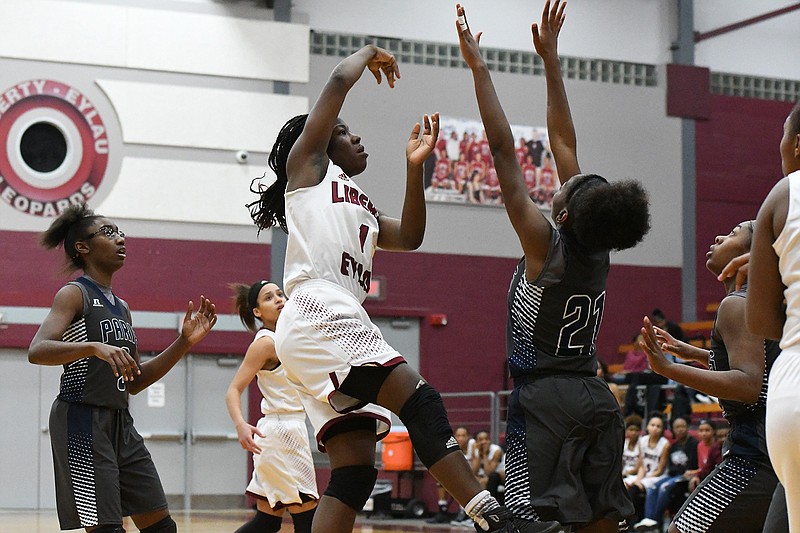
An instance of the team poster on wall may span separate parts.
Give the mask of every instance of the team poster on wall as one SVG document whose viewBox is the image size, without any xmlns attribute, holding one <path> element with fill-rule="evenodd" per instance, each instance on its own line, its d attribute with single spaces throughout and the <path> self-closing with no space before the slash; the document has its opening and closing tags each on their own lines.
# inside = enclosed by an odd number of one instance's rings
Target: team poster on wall
<svg viewBox="0 0 800 533">
<path fill-rule="evenodd" d="M 503 201 L 499 182 L 481 121 L 440 116 L 440 135 L 433 153 L 426 162 L 425 169 L 426 198 L 431 201 L 440 202 L 501 206 Z M 550 210 L 553 195 L 559 183 L 549 146 L 546 127 L 511 125 L 515 141 L 516 153 L 531 198 L 542 208 Z"/>
</svg>

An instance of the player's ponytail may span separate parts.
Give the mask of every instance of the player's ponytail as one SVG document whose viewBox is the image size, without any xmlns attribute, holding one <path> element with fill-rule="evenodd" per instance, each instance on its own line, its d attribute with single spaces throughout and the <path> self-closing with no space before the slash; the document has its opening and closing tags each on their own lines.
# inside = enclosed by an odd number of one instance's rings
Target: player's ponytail
<svg viewBox="0 0 800 533">
<path fill-rule="evenodd" d="M 248 298 L 251 286 L 240 283 L 229 283 L 228 286 L 233 290 L 234 294 L 233 299 L 236 310 L 243 325 L 250 331 L 257 331 L 258 329 L 253 312 L 253 308 L 249 304 L 249 298 Z"/>
<path fill-rule="evenodd" d="M 63 211 L 40 236 L 40 244 L 49 250 L 62 245 L 66 256 L 65 271 L 69 272 L 85 268 L 85 262 L 75 248 L 77 242 L 84 239 L 94 220 L 100 217 L 84 204 L 73 204 Z"/>
<path fill-rule="evenodd" d="M 276 175 L 276 180 L 264 190 L 260 183 L 255 183 L 264 177 L 254 179 L 249 190 L 259 195 L 259 199 L 246 205 L 250 211 L 251 217 L 260 231 L 264 229 L 279 225 L 284 232 L 288 233 L 286 222 L 284 196 L 288 182 L 286 167 L 288 156 L 295 142 L 302 132 L 308 115 L 304 114 L 290 119 L 280 130 L 269 156 L 268 162 L 269 166 Z"/>
</svg>

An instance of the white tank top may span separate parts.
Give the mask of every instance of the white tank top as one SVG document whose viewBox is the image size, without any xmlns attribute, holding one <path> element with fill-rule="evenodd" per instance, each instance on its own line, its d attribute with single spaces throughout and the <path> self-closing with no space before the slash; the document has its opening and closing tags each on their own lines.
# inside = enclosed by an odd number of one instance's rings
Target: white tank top
<svg viewBox="0 0 800 533">
<path fill-rule="evenodd" d="M 785 226 L 772 245 L 779 259 L 779 266 L 782 282 L 788 288 L 783 292 L 787 302 L 786 319 L 780 344 L 782 350 L 797 346 L 800 342 L 800 170 L 788 175 L 789 185 L 789 204 Z"/>
<path fill-rule="evenodd" d="M 652 477 L 659 466 L 661 456 L 665 448 L 669 446 L 669 442 L 664 436 L 660 437 L 655 446 L 651 448 L 650 445 L 649 435 L 642 435 L 639 440 L 639 447 L 641 451 L 644 468 L 646 477 Z"/>
<path fill-rule="evenodd" d="M 262 395 L 261 410 L 263 415 L 287 413 L 305 413 L 299 395 L 293 386 L 288 380 L 283 365 L 279 366 L 272 370 L 260 370 L 256 373 L 257 385 Z M 274 340 L 275 336 L 274 332 L 266 329 L 261 329 L 256 333 L 254 341 L 267 336 Z"/>
<path fill-rule="evenodd" d="M 298 189 L 285 193 L 287 227 L 289 231 L 284 271 L 284 290 L 289 297 L 294 288 L 303 281 L 311 279 L 327 280 L 351 292 L 362 303 L 370 287 L 373 254 L 377 245 L 379 227 L 377 210 L 369 199 L 343 171 L 331 162 L 323 180 L 315 186 Z"/>
</svg>

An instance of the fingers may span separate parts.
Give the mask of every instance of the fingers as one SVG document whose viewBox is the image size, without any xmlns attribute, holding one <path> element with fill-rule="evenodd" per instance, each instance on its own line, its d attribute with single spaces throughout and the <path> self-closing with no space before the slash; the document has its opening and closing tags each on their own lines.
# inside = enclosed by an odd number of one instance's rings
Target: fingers
<svg viewBox="0 0 800 533">
<path fill-rule="evenodd" d="M 434 139 L 437 139 L 439 134 L 439 113 L 437 112 L 432 115 L 431 119 L 432 127 L 432 133 L 431 133 Z"/>
<path fill-rule="evenodd" d="M 382 81 L 382 77 L 379 69 L 375 69 L 369 68 L 370 72 L 372 73 L 376 80 L 378 85 L 380 85 Z"/>
<path fill-rule="evenodd" d="M 461 4 L 456 4 L 457 18 L 457 26 L 460 33 L 465 32 L 469 30 L 469 27 L 466 18 L 465 10 Z"/>
<path fill-rule="evenodd" d="M 193 305 L 193 301 L 189 300 L 187 310 L 184 317 L 184 322 L 191 320 L 194 307 Z"/>
</svg>

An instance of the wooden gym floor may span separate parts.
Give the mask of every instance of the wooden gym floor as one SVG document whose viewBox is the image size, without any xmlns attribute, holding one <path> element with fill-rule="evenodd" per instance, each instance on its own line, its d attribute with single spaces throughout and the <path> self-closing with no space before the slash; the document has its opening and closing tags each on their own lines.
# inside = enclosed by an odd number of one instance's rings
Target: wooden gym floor
<svg viewBox="0 0 800 533">
<path fill-rule="evenodd" d="M 172 515 L 177 524 L 180 533 L 231 533 L 253 516 L 251 511 L 239 510 L 241 511 L 174 511 Z M 474 529 L 463 526 L 437 525 L 427 524 L 424 519 L 370 519 L 358 516 L 354 533 L 387 533 L 406 532 L 457 533 L 474 532 Z M 59 528 L 55 510 L 29 511 L 0 510 L 0 533 L 59 533 Z M 291 533 L 293 528 L 289 519 L 285 518 L 281 533 Z M 128 533 L 133 533 L 139 530 L 131 523 L 126 522 L 125 526 Z"/>
</svg>

